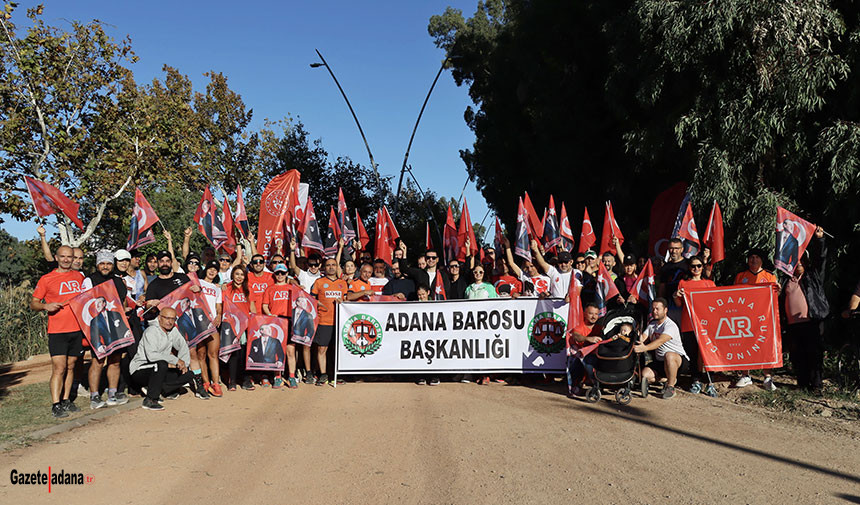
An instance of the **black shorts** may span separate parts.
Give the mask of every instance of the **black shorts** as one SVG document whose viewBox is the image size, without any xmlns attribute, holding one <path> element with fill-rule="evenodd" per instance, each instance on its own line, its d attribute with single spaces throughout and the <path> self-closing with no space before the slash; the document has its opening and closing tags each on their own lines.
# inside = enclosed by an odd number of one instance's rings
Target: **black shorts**
<svg viewBox="0 0 860 505">
<path fill-rule="evenodd" d="M 313 343 L 319 346 L 329 346 L 333 338 L 334 332 L 334 325 L 319 325 L 314 336 Z"/>
<path fill-rule="evenodd" d="M 68 356 L 81 357 L 84 352 L 82 341 L 84 335 L 79 331 L 74 332 L 58 333 L 48 333 L 48 340 L 49 352 L 51 356 Z"/>
<path fill-rule="evenodd" d="M 646 366 L 653 371 L 657 377 L 665 377 L 666 375 L 664 361 L 655 360 L 651 362 Z M 687 373 L 689 366 L 689 359 L 685 356 L 681 356 L 682 362 L 678 370 L 677 374 Z"/>
</svg>

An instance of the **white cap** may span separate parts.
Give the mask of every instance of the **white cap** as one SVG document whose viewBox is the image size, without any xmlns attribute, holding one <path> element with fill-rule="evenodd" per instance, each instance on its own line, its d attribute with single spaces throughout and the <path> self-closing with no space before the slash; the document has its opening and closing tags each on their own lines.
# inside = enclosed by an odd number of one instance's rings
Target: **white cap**
<svg viewBox="0 0 860 505">
<path fill-rule="evenodd" d="M 115 256 L 116 261 L 129 260 L 131 259 L 131 255 L 128 250 L 122 249 L 120 249 L 116 251 Z"/>
</svg>

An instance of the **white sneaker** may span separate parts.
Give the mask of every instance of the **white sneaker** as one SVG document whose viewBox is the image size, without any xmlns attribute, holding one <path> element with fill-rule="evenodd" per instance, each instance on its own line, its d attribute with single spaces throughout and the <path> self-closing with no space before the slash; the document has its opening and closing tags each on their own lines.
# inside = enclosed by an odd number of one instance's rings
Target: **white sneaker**
<svg viewBox="0 0 860 505">
<path fill-rule="evenodd" d="M 774 384 L 771 376 L 769 376 L 764 379 L 763 386 L 763 388 L 768 391 L 775 391 L 778 387 Z"/>
<path fill-rule="evenodd" d="M 751 385 L 752 383 L 752 379 L 748 376 L 743 376 L 738 379 L 734 385 L 734 387 L 739 388 L 745 387 Z"/>
</svg>

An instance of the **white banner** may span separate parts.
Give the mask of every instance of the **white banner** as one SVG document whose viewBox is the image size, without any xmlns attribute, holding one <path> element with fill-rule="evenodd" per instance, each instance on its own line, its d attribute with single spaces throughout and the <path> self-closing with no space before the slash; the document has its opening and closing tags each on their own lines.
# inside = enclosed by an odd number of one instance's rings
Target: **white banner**
<svg viewBox="0 0 860 505">
<path fill-rule="evenodd" d="M 521 298 L 414 302 L 347 302 L 338 305 L 337 324 L 337 372 L 343 374 L 452 373 L 478 373 L 525 372 L 562 373 L 565 369 L 565 338 L 567 306 L 561 299 Z"/>
</svg>

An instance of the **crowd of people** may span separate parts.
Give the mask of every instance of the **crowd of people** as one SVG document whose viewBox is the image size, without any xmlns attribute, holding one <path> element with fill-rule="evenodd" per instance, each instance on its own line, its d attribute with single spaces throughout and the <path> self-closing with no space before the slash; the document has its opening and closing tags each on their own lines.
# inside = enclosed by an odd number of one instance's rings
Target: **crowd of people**
<svg viewBox="0 0 860 505">
<path fill-rule="evenodd" d="M 601 341 L 600 313 L 606 308 L 623 307 L 638 309 L 643 329 L 635 351 L 654 355 L 641 374 L 648 381 L 663 380 L 663 397 L 673 397 L 679 374 L 690 374 L 689 392 L 716 395 L 716 388 L 702 369 L 695 334 L 683 305 L 685 290 L 715 285 L 709 253 L 685 257 L 682 239 L 670 239 L 666 258 L 651 258 L 656 278 L 657 297 L 649 304 L 640 304 L 634 285 L 648 258 L 625 254 L 619 241 L 613 240 L 614 250 L 599 255 L 595 252 L 546 251 L 537 241 L 530 242 L 532 261 L 517 257 L 505 238 L 498 248 L 484 247 L 478 256 L 443 258 L 438 250 L 427 250 L 413 259 L 402 240 L 390 259 L 375 258 L 358 243 L 339 240 L 336 256 L 297 255 L 298 245 L 292 241 L 287 252 L 266 258 L 257 253 L 253 235 L 240 238 L 235 254 L 219 253 L 209 246 L 198 253 L 189 250 L 192 228 L 185 229 L 180 259 L 175 253 L 170 232 L 163 231 L 169 247 L 153 255 L 121 250 L 95 253 L 96 269 L 87 276 L 82 270 L 85 257 L 82 249 L 62 246 L 53 254 L 39 226 L 44 256 L 57 267 L 42 277 L 33 292 L 30 308 L 48 313 L 48 341 L 52 364 L 51 382 L 52 415 L 62 418 L 79 409 L 74 402 L 85 382 L 91 409 L 126 403 L 131 393 L 143 395 L 143 409 L 163 410 L 163 400 L 178 397 L 181 388 L 188 386 L 197 398 L 222 397 L 224 389 L 295 388 L 300 384 L 332 385 L 336 304 L 343 301 L 465 299 L 536 297 L 567 298 L 571 281 L 580 284 L 584 320 L 569 331 L 569 346 L 573 349 Z M 228 356 L 225 367 L 220 366 L 220 338 L 215 334 L 190 348 L 177 326 L 178 312 L 170 307 L 157 310 L 160 300 L 191 280 L 190 273 L 197 277 L 190 290 L 203 294 L 216 327 L 220 326 L 225 297 L 248 314 L 262 314 L 291 319 L 291 291 L 298 287 L 317 299 L 319 322 L 311 345 L 287 344 L 283 370 L 268 372 L 245 370 L 246 358 L 273 352 L 261 338 L 250 351 L 247 336 L 241 335 L 241 348 Z M 780 312 L 784 320 L 784 339 L 800 387 L 816 391 L 822 387 L 823 321 L 831 312 L 823 287 L 827 251 L 823 230 L 819 228 L 793 276 L 781 282 Z M 82 333 L 67 301 L 103 281 L 115 284 L 135 342 L 98 360 L 93 352 L 88 371 L 83 369 L 83 355 L 92 342 Z M 735 284 L 777 283 L 777 277 L 767 267 L 767 253 L 758 249 L 749 250 L 746 264 L 733 280 Z M 580 396 L 593 377 L 594 355 L 582 357 L 573 352 L 568 357 L 567 380 L 570 396 Z M 620 293 L 611 300 L 598 300 L 597 285 L 601 262 Z M 843 316 L 859 309 L 860 289 L 859 283 Z M 752 385 L 749 374 L 738 375 L 735 387 Z M 439 377 L 419 378 L 418 384 L 439 384 Z M 762 387 L 775 390 L 774 381 L 766 374 Z M 481 375 L 476 382 L 487 385 L 492 378 Z M 292 325 L 309 325 L 308 321 L 295 321 Z"/>
</svg>

